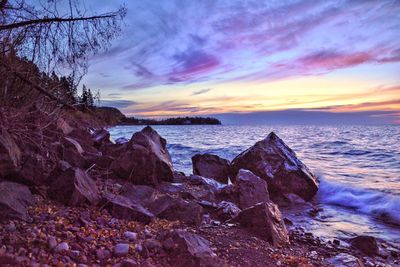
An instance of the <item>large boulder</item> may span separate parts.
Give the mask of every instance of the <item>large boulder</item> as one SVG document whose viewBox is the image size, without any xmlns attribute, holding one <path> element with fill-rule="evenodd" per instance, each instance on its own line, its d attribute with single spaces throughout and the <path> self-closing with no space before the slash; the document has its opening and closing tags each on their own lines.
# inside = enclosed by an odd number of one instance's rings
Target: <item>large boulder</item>
<svg viewBox="0 0 400 267">
<path fill-rule="evenodd" d="M 350 242 L 351 246 L 361 251 L 365 254 L 369 256 L 374 256 L 378 254 L 379 250 L 377 242 L 375 238 L 371 236 L 361 235 L 363 236 L 358 236 L 351 239 L 350 238 Z"/>
<path fill-rule="evenodd" d="M 273 198 L 278 198 L 283 196 L 288 193 L 293 193 L 308 201 L 315 195 L 318 189 L 318 184 L 316 176 L 297 158 L 295 153 L 274 133 L 272 132 L 263 140 L 258 142 L 253 146 L 243 152 L 234 159 L 231 164 L 231 168 L 233 177 L 238 173 L 240 169 L 246 169 L 252 171 L 254 174 L 267 181 L 269 192 Z"/>
<path fill-rule="evenodd" d="M 9 175 L 14 173 L 21 163 L 21 152 L 14 139 L 5 129 L 2 129 L 0 133 L 0 178 L 5 177 Z"/>
<path fill-rule="evenodd" d="M 173 266 L 181 267 L 192 266 L 206 266 L 210 267 L 215 266 L 224 266 L 224 264 L 210 248 L 210 244 L 209 241 L 198 235 L 188 232 L 184 230 L 174 230 L 169 232 L 165 232 L 160 235 L 162 245 L 164 249 L 169 255 L 173 262 L 171 262 Z"/>
<path fill-rule="evenodd" d="M 35 200 L 27 186 L 11 182 L 3 181 L 5 182 L 0 182 L 0 220 L 13 219 L 21 219 L 26 221 L 29 220 L 29 215 L 27 209 L 29 206 L 34 204 Z"/>
<path fill-rule="evenodd" d="M 58 175 L 51 184 L 49 191 L 49 195 L 53 198 L 65 204 L 73 206 L 81 205 L 86 204 L 96 204 L 100 200 L 99 191 L 96 184 L 88 174 L 84 171 L 78 168 L 70 168 Z"/>
<path fill-rule="evenodd" d="M 267 183 L 259 177 L 255 175 L 250 171 L 241 169 L 238 173 L 235 180 L 234 189 L 237 193 L 238 197 L 238 204 L 241 209 L 245 209 L 254 205 L 261 202 L 270 202 Z"/>
<path fill-rule="evenodd" d="M 197 154 L 192 157 L 193 170 L 193 174 L 198 175 L 209 178 L 211 178 L 221 183 L 227 184 L 229 180 L 230 170 L 230 162 L 227 160 L 215 155 L 205 153 L 207 154 Z"/>
<path fill-rule="evenodd" d="M 156 185 L 162 181 L 173 182 L 173 170 L 171 158 L 166 148 L 166 140 L 159 136 L 157 132 L 148 126 L 141 131 L 134 134 L 129 142 L 123 146 L 126 146 L 117 159 L 111 164 L 111 168 L 118 177 L 127 179 L 136 184 L 151 185 Z"/>
<path fill-rule="evenodd" d="M 164 219 L 172 221 L 180 221 L 185 223 L 189 225 L 199 225 L 201 224 L 204 211 L 202 207 L 198 204 L 192 201 L 185 200 L 178 197 L 174 197 L 167 195 L 165 195 L 158 198 L 154 201 L 148 205 L 150 211 L 156 216 L 161 219 Z"/>
<path fill-rule="evenodd" d="M 242 227 L 249 229 L 250 231 L 274 245 L 285 245 L 289 243 L 289 239 L 287 230 L 284 223 L 280 210 L 279 211 L 278 206 L 271 202 L 266 202 L 260 203 L 241 211 L 237 217 L 232 220 L 238 221 Z"/>
<path fill-rule="evenodd" d="M 148 210 L 140 204 L 134 201 L 133 201 L 126 197 L 119 195 L 108 194 L 102 202 L 104 202 L 103 206 L 108 209 L 111 215 L 115 218 L 119 219 L 132 220 L 147 223 L 151 222 L 154 218 L 154 215 Z"/>
</svg>

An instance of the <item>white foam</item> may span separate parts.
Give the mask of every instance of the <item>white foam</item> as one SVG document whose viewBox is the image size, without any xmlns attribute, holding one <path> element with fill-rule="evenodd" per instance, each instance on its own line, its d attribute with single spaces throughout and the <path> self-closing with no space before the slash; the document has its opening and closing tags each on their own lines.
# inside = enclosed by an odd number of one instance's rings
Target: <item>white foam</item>
<svg viewBox="0 0 400 267">
<path fill-rule="evenodd" d="M 350 208 L 362 213 L 370 215 L 389 223 L 400 225 L 400 196 L 373 190 L 360 188 L 355 185 L 329 181 L 320 176 L 319 175 L 320 184 L 320 188 L 317 196 L 321 203 L 335 205 Z"/>
</svg>

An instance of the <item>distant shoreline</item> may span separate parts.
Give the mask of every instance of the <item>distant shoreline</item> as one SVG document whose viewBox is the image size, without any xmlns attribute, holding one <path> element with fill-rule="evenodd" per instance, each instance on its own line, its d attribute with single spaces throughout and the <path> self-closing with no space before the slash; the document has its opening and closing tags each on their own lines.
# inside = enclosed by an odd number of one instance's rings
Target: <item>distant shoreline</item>
<svg viewBox="0 0 400 267">
<path fill-rule="evenodd" d="M 209 117 L 190 117 L 186 116 L 184 117 L 180 117 L 168 118 L 160 120 L 152 119 L 141 119 L 133 117 L 128 117 L 123 114 L 119 109 L 112 107 L 95 107 L 93 111 L 96 113 L 97 117 L 109 125 L 121 125 L 125 126 L 130 125 L 177 125 L 222 125 L 221 121 L 215 118 Z"/>
</svg>

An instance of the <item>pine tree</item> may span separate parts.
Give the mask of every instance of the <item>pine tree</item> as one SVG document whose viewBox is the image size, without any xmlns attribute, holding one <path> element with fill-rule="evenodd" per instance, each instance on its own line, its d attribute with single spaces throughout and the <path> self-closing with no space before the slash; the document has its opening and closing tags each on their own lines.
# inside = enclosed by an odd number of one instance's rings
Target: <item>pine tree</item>
<svg viewBox="0 0 400 267">
<path fill-rule="evenodd" d="M 89 107 L 93 107 L 94 105 L 94 99 L 90 88 L 88 89 L 87 98 L 87 106 Z"/>
<path fill-rule="evenodd" d="M 83 85 L 82 88 L 82 94 L 80 98 L 80 104 L 86 106 L 88 106 L 88 93 L 87 89 L 85 85 Z"/>
</svg>

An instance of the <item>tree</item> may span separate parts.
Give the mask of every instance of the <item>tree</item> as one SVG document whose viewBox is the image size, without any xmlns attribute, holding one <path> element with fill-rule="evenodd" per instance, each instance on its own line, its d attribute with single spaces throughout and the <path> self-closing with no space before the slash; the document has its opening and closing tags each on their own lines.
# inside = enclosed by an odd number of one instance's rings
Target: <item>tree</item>
<svg viewBox="0 0 400 267">
<path fill-rule="evenodd" d="M 50 99 L 55 100 L 62 97 L 58 102 L 66 104 L 76 96 L 76 87 L 80 80 L 87 70 L 88 56 L 108 47 L 111 40 L 119 34 L 121 27 L 121 22 L 126 13 L 126 9 L 123 5 L 116 11 L 101 14 L 89 13 L 84 6 L 84 1 L 72 0 L 60 0 L 36 1 L 32 2 L 27 0 L 0 0 L 0 65 L 7 73 L 3 74 L 6 78 L 11 74 Z M 22 61 L 14 58 L 24 59 L 34 64 L 50 78 L 52 73 L 64 75 L 69 72 L 68 89 L 69 93 L 63 95 L 59 93 L 59 88 L 50 86 L 50 82 L 46 83 L 44 87 L 34 81 L 32 73 L 28 73 L 18 65 Z M 69 86 L 72 80 L 74 86 Z M 0 90 L 5 90 L 0 84 Z M 34 5 L 28 3 L 36 3 Z"/>
<path fill-rule="evenodd" d="M 0 33 L 1 49 L 2 53 L 15 49 L 20 57 L 25 57 L 29 60 L 37 64 L 39 68 L 49 73 L 54 70 L 59 73 L 61 70 L 70 69 L 77 78 L 86 73 L 88 55 L 92 53 L 96 53 L 101 49 L 107 48 L 113 38 L 117 36 L 120 31 L 120 22 L 126 13 L 126 8 L 123 6 L 116 11 L 102 14 L 94 14 L 88 15 L 83 5 L 76 0 L 52 1 L 38 1 L 36 6 L 30 5 L 24 0 L 1 0 L 0 8 L 2 14 L 2 18 L 0 22 Z"/>
</svg>

